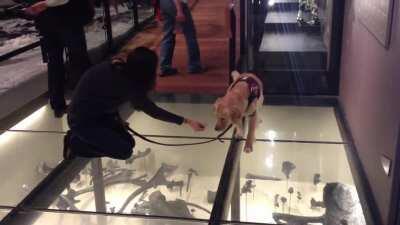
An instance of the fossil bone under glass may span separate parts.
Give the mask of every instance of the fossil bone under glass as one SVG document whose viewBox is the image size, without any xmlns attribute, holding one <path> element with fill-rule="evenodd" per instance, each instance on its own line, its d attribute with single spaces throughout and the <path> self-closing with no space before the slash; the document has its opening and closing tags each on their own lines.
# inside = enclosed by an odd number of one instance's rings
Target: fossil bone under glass
<svg viewBox="0 0 400 225">
<path fill-rule="evenodd" d="M 84 168 L 58 197 L 50 207 L 52 209 L 82 211 L 91 211 L 111 213 L 136 214 L 189 218 L 209 219 L 219 182 L 227 151 L 229 146 L 229 142 L 222 143 L 216 142 L 205 145 L 180 148 L 155 146 L 137 140 L 137 146 L 135 154 L 129 160 L 121 161 L 104 158 L 95 163 L 96 158 Z M 105 199 L 105 206 L 96 208 L 96 191 L 104 191 Z M 175 143 L 193 141 L 189 139 L 177 139 L 163 138 L 156 141 Z M 101 179 L 103 186 L 99 186 L 95 179 Z M 42 165 L 44 171 L 51 170 L 47 165 Z M 96 173 L 101 175 L 96 177 Z"/>
<path fill-rule="evenodd" d="M 362 225 L 366 224 L 358 195 L 345 151 L 345 146 L 341 144 L 282 143 L 266 142 L 256 142 L 253 154 L 242 154 L 240 170 L 240 193 L 238 193 L 240 211 L 240 215 L 230 214 L 228 220 L 274 224 L 327 224 L 332 225 L 341 224 Z"/>
</svg>

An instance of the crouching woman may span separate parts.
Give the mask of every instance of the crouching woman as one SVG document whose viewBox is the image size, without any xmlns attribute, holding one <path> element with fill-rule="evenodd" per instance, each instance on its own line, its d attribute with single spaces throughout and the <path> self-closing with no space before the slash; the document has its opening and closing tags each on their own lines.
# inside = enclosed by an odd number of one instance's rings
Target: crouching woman
<svg viewBox="0 0 400 225">
<path fill-rule="evenodd" d="M 67 133 L 64 139 L 64 159 L 70 159 L 76 156 L 92 158 L 93 157 L 108 157 L 116 159 L 127 159 L 132 155 L 135 145 L 135 141 L 131 135 L 127 131 L 125 123 L 119 116 L 118 110 L 120 106 L 126 102 L 130 101 L 135 108 L 142 111 L 152 117 L 156 119 L 180 125 L 184 124 L 189 126 L 195 131 L 201 131 L 206 128 L 202 123 L 173 114 L 160 108 L 148 98 L 149 92 L 155 87 L 158 58 L 154 51 L 143 47 L 139 47 L 129 53 L 125 63 L 117 62 L 107 61 L 97 65 L 88 70 L 79 83 L 69 106 L 68 117 L 68 122 L 70 129 Z"/>
</svg>

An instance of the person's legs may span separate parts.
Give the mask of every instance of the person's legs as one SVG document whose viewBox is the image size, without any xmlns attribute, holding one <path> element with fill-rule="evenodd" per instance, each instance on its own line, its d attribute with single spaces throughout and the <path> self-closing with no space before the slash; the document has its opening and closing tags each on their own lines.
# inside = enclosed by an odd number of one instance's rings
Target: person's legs
<svg viewBox="0 0 400 225">
<path fill-rule="evenodd" d="M 160 2 L 160 6 L 163 16 L 163 20 L 164 24 L 163 29 L 164 36 L 161 42 L 160 57 L 160 66 L 161 74 L 168 71 L 168 70 L 172 69 L 172 61 L 175 45 L 175 25 L 176 21 L 175 20 L 176 10 L 171 0 L 164 0 Z"/>
<path fill-rule="evenodd" d="M 48 58 L 48 87 L 50 102 L 51 107 L 56 113 L 65 110 L 66 104 L 64 96 L 65 72 L 63 54 L 64 47 L 62 42 L 59 38 L 56 32 L 49 33 L 43 34 L 43 42 Z"/>
<path fill-rule="evenodd" d="M 86 39 L 84 29 L 83 27 L 78 27 L 74 28 L 67 28 L 59 32 L 61 36 L 62 34 L 64 45 L 66 46 L 69 58 L 70 68 L 71 66 L 71 71 L 68 75 L 69 86 L 73 88 L 75 87 L 84 73 L 91 65 L 87 49 Z"/>
<path fill-rule="evenodd" d="M 70 134 L 69 141 L 69 146 L 71 151 L 74 156 L 94 158 L 92 157 L 109 157 L 115 159 L 119 159 L 123 160 L 128 159 L 132 155 L 135 144 L 134 140 L 127 131 L 120 130 L 116 130 L 105 126 L 106 127 L 83 127 L 72 129 Z"/>
<path fill-rule="evenodd" d="M 187 5 L 188 4 L 182 4 L 182 8 L 185 15 L 185 21 L 182 25 L 183 34 L 184 34 L 187 44 L 189 59 L 189 63 L 188 68 L 191 73 L 201 72 L 202 69 L 200 57 L 200 53 L 195 26 L 192 17 L 190 10 Z"/>
</svg>

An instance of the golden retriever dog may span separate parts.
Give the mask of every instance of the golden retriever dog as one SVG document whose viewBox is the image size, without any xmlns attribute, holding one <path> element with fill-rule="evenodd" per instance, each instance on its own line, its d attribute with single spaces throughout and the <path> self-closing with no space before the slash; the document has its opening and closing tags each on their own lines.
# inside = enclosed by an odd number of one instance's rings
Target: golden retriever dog
<svg viewBox="0 0 400 225">
<path fill-rule="evenodd" d="M 263 105 L 264 98 L 263 97 L 263 85 L 260 79 L 256 76 L 254 74 L 246 73 L 241 74 L 236 71 L 232 73 L 233 82 L 226 93 L 224 97 L 217 99 L 214 105 L 214 109 L 217 119 L 215 127 L 215 131 L 222 131 L 228 127 L 231 123 L 236 129 L 237 133 L 237 137 L 243 137 L 243 118 L 246 117 L 250 118 L 248 125 L 248 132 L 244 149 L 247 154 L 253 151 L 253 144 L 255 141 L 255 133 L 258 120 L 257 109 Z"/>
</svg>

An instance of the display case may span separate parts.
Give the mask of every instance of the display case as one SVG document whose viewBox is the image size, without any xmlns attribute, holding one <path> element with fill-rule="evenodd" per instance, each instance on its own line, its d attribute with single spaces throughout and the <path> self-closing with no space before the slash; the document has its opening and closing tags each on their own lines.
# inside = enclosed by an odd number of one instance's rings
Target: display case
<svg viewBox="0 0 400 225">
<path fill-rule="evenodd" d="M 138 17 L 138 22 L 141 23 L 151 18 L 155 15 L 154 7 L 153 3 L 156 2 L 153 0 L 139 0 L 137 1 Z"/>
<path fill-rule="evenodd" d="M 133 30 L 134 26 L 135 26 L 134 19 L 137 14 L 137 10 L 135 8 L 136 1 L 132 0 L 111 0 L 109 5 L 110 15 L 111 20 L 112 34 L 114 38 L 115 39 L 116 39 L 127 32 L 131 30 Z"/>
<path fill-rule="evenodd" d="M 73 213 L 46 212 L 37 211 L 30 212 L 20 212 L 17 216 L 21 218 L 38 218 L 31 221 L 22 219 L 18 220 L 18 225 L 28 225 L 26 224 L 35 225 L 51 224 L 66 225 L 74 224 L 91 225 L 117 225 L 124 224 L 147 225 L 172 225 L 170 224 L 179 225 L 204 225 L 208 224 L 207 222 L 197 221 L 181 220 L 177 219 L 159 218 L 128 217 L 124 216 L 104 215 L 85 214 Z"/>
<path fill-rule="evenodd" d="M 9 209 L 0 209 L 0 223 L 1 221 L 11 210 Z"/>
<path fill-rule="evenodd" d="M 34 43 L 39 41 L 38 33 L 35 28 L 34 22 L 31 20 L 27 20 L 19 18 L 6 17 L 0 20 L 0 56 L 18 49 L 22 47 L 27 46 Z"/>
<path fill-rule="evenodd" d="M 217 142 L 197 146 L 175 147 L 160 146 L 146 143 L 137 138 L 136 152 L 129 160 L 121 161 L 106 158 L 102 159 L 93 159 L 85 168 L 80 171 L 62 193 L 55 198 L 49 209 L 81 211 L 91 212 L 162 216 L 180 218 L 209 219 L 220 180 L 223 165 L 230 142 L 221 143 Z M 185 138 L 155 138 L 154 140 L 165 143 L 175 143 L 179 144 L 196 142 L 200 140 Z M 33 202 L 30 208 L 42 207 L 42 202 Z"/>
<path fill-rule="evenodd" d="M 139 111 L 134 112 L 127 120 L 135 130 L 140 130 L 144 134 L 150 135 L 154 135 L 182 137 L 206 137 L 213 138 L 220 134 L 213 129 L 216 121 L 214 117 L 213 105 L 206 103 L 196 103 L 198 104 L 165 102 L 166 103 L 158 103 L 157 105 L 165 109 L 175 113 L 180 114 L 188 118 L 195 118 L 200 121 L 206 123 L 207 127 L 206 131 L 202 132 L 195 132 L 186 126 L 178 126 L 152 119 L 144 113 Z M 227 138 L 231 138 L 233 133 L 231 129 L 222 137 Z M 173 130 L 173 133 L 170 132 Z"/>
<path fill-rule="evenodd" d="M 46 133 L 34 133 L 10 131 L 6 131 L 0 135 L 0 175 L 2 182 L 0 182 L 0 206 L 15 207 L 33 191 L 49 174 L 62 160 L 62 151 L 63 135 Z"/>
<path fill-rule="evenodd" d="M 86 38 L 87 44 L 88 49 L 97 49 L 106 45 L 107 41 L 106 21 L 106 17 L 104 8 L 102 4 L 95 4 L 94 7 L 95 7 L 95 11 L 94 20 L 89 24 L 85 27 Z"/>
<path fill-rule="evenodd" d="M 135 135 L 136 145 L 133 156 L 126 160 L 77 158 L 70 161 L 62 161 L 63 136 L 68 129 L 66 118 L 54 120 L 51 108 L 44 106 L 0 135 L 0 167 L 8 181 L 0 184 L 0 206 L 13 207 L 12 214 L 3 220 L 5 225 L 60 224 L 202 224 L 287 224 L 292 225 L 303 224 L 360 225 L 369 224 L 370 216 L 362 186 L 356 181 L 358 171 L 354 164 L 349 147 L 336 116 L 334 107 L 263 106 L 259 111 L 261 120 L 256 133 L 257 139 L 252 154 L 243 153 L 243 140 L 234 138 L 234 132 L 230 131 L 219 140 L 202 145 L 186 146 L 164 146 L 147 143 Z M 216 98 L 203 102 L 196 98 L 182 99 L 173 97 L 157 98 L 157 105 L 172 112 L 207 123 L 207 131 L 195 133 L 188 127 L 158 121 L 139 111 L 132 112 L 130 108 L 123 114 L 132 128 L 152 140 L 168 144 L 188 144 L 212 140 L 218 133 L 214 131 L 215 118 L 212 103 Z"/>
<path fill-rule="evenodd" d="M 254 152 L 250 154 L 242 154 L 240 160 L 240 187 L 233 199 L 237 198 L 237 202 L 230 202 L 230 204 L 240 203 L 240 215 L 230 215 L 229 219 L 238 219 L 243 222 L 278 224 L 284 223 L 291 224 L 344 224 L 362 225 L 366 224 L 360 201 L 346 154 L 344 144 L 281 143 L 269 142 L 257 142 L 254 147 Z"/>
</svg>

